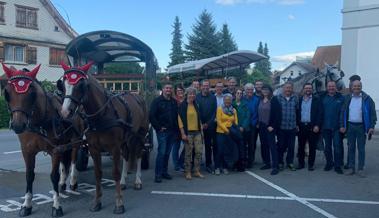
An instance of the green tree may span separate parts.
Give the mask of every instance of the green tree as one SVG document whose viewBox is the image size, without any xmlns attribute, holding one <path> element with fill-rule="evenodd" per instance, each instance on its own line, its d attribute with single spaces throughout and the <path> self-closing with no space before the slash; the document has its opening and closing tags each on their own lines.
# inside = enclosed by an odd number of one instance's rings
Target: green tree
<svg viewBox="0 0 379 218">
<path fill-rule="evenodd" d="M 46 80 L 41 81 L 41 85 L 43 89 L 49 92 L 54 92 L 52 91 L 56 90 L 56 87 L 52 82 L 45 79 Z"/>
<path fill-rule="evenodd" d="M 125 62 L 121 63 L 106 63 L 104 66 L 104 72 L 112 74 L 123 74 L 142 73 L 143 69 L 143 67 L 136 62 Z"/>
<path fill-rule="evenodd" d="M 259 42 L 259 44 L 257 52 L 264 55 L 268 57 L 267 59 L 262 60 L 255 63 L 255 69 L 265 74 L 270 75 L 271 75 L 271 63 L 269 59 L 269 52 L 268 47 L 266 42 L 264 48 L 262 42 Z"/>
<path fill-rule="evenodd" d="M 175 19 L 173 26 L 172 26 L 174 29 L 172 33 L 173 38 L 172 41 L 172 46 L 170 56 L 171 61 L 170 62 L 168 66 L 168 67 L 174 65 L 182 63 L 185 61 L 184 54 L 182 47 L 182 40 L 183 36 L 181 32 L 181 23 L 178 16 L 176 16 Z"/>
<path fill-rule="evenodd" d="M 220 37 L 221 50 L 222 54 L 223 54 L 238 50 L 238 48 L 237 44 L 234 39 L 230 31 L 229 32 L 228 24 L 224 23 L 222 29 L 219 33 Z"/>
<path fill-rule="evenodd" d="M 206 10 L 204 10 L 196 21 L 192 28 L 192 33 L 187 36 L 188 40 L 188 44 L 185 45 L 186 50 L 185 52 L 187 60 L 195 60 L 207 58 L 220 55 L 221 54 L 220 39 L 219 35 L 216 30 L 217 28 L 214 23 L 212 15 Z"/>
<path fill-rule="evenodd" d="M 250 83 L 254 83 L 258 80 L 260 80 L 267 84 L 271 85 L 272 83 L 271 77 L 268 75 L 262 72 L 255 68 L 254 68 L 252 73 L 250 74 L 245 74 L 241 79 L 242 84 Z"/>
</svg>

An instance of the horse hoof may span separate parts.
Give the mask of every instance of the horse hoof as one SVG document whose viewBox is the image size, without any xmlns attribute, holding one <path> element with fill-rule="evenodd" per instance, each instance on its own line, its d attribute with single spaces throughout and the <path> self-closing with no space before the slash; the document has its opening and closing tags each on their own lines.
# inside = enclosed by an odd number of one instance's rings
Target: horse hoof
<svg viewBox="0 0 379 218">
<path fill-rule="evenodd" d="M 135 184 L 134 186 L 134 190 L 142 190 L 142 184 Z"/>
<path fill-rule="evenodd" d="M 127 189 L 127 185 L 125 184 L 121 184 L 120 187 L 121 185 L 121 190 L 126 190 Z"/>
<path fill-rule="evenodd" d="M 97 212 L 101 210 L 102 206 L 101 202 L 100 202 L 98 203 L 97 203 L 90 208 L 90 211 L 93 212 Z"/>
<path fill-rule="evenodd" d="M 52 217 L 62 217 L 63 215 L 63 211 L 61 207 L 60 206 L 57 210 L 55 207 L 52 207 Z"/>
<path fill-rule="evenodd" d="M 62 184 L 60 187 L 59 193 L 60 192 L 64 192 L 66 189 L 66 184 Z"/>
<path fill-rule="evenodd" d="M 122 206 L 115 206 L 115 207 L 113 211 L 114 214 L 121 214 L 125 213 L 125 210 L 124 205 L 120 205 Z"/>
<path fill-rule="evenodd" d="M 73 191 L 76 191 L 78 188 L 78 183 L 73 184 L 75 185 L 70 185 L 70 189 Z"/>
<path fill-rule="evenodd" d="M 31 215 L 32 211 L 32 207 L 29 208 L 22 206 L 19 212 L 19 216 L 22 217 L 23 217 Z"/>
</svg>

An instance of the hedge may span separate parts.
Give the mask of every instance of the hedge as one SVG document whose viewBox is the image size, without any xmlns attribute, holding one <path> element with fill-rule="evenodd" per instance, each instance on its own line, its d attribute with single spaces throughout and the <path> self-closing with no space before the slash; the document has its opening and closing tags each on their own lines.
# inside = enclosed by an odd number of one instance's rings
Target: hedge
<svg viewBox="0 0 379 218">
<path fill-rule="evenodd" d="M 9 122 L 10 116 L 7 107 L 6 102 L 3 96 L 0 96 L 0 128 L 8 128 L 9 126 Z"/>
</svg>

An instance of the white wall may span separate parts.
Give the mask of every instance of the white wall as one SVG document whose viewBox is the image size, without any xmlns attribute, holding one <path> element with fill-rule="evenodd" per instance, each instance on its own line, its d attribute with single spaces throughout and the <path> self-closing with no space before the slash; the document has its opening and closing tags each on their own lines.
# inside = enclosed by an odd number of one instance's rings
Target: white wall
<svg viewBox="0 0 379 218">
<path fill-rule="evenodd" d="M 54 31 L 54 26 L 59 26 L 52 17 L 39 0 L 6 0 L 5 9 L 5 25 L 0 25 L 0 34 L 4 36 L 11 37 L 21 38 L 26 39 L 31 39 L 46 42 L 51 42 L 63 44 L 67 44 L 71 39 L 70 37 L 59 28 L 59 32 Z M 38 30 L 16 27 L 16 10 L 15 4 L 37 8 L 39 9 L 37 13 L 38 23 Z"/>
<path fill-rule="evenodd" d="M 281 85 L 285 83 L 287 81 L 283 80 L 283 78 L 287 78 L 291 77 L 292 79 L 294 79 L 299 76 L 299 73 L 304 74 L 306 73 L 303 68 L 302 68 L 297 65 L 294 65 L 290 67 L 283 72 L 280 76 L 280 82 L 279 84 Z M 293 75 L 291 76 L 291 70 L 293 73 Z"/>
<path fill-rule="evenodd" d="M 25 43 L 29 46 L 37 48 L 37 64 L 41 64 L 40 72 L 37 77 L 40 80 L 56 81 L 63 73 L 62 69 L 56 66 L 49 65 L 49 60 L 50 56 L 49 51 L 49 47 L 65 48 L 65 45 L 72 40 L 69 35 L 66 34 L 55 21 L 48 11 L 44 7 L 39 0 L 6 0 L 5 9 L 5 25 L 0 25 L 0 36 L 9 37 L 17 39 L 26 40 Z M 40 8 L 37 13 L 38 21 L 38 30 L 16 27 L 16 13 L 15 4 L 36 8 Z M 27 68 L 30 69 L 34 68 L 36 65 L 19 64 L 10 62 L 6 62 L 6 64 L 13 66 L 17 69 Z M 59 26 L 59 32 L 55 31 L 55 26 Z M 4 73 L 2 68 L 0 68 L 0 76 Z M 34 43 L 27 40 L 38 41 L 38 43 Z M 6 40 L 4 40 L 5 44 Z"/>
<path fill-rule="evenodd" d="M 354 74 L 358 74 L 362 77 L 363 89 L 375 100 L 377 112 L 379 111 L 379 93 L 378 89 L 379 75 L 379 58 L 378 54 L 379 48 L 379 0 L 345 0 L 344 3 L 343 15 L 342 38 L 342 52 L 341 69 L 346 73 L 345 80 L 346 84 L 348 84 L 348 78 Z"/>
</svg>

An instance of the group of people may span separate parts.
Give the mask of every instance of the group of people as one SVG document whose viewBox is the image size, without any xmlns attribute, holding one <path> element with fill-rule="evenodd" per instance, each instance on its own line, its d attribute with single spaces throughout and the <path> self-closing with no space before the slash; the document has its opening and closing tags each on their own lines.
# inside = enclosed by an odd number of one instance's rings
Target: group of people
<svg viewBox="0 0 379 218">
<path fill-rule="evenodd" d="M 254 84 L 248 83 L 238 89 L 236 79 L 232 77 L 228 78 L 226 90 L 222 82 L 216 83 L 214 94 L 210 90 L 210 84 L 209 80 L 194 81 L 190 87 L 185 89 L 180 85 L 174 86 L 168 82 L 163 85 L 162 94 L 152 101 L 149 118 L 158 138 L 158 148 L 155 169 L 155 182 L 160 183 L 164 179 L 172 180 L 172 176 L 168 172 L 168 164 L 171 151 L 175 170 L 184 170 L 184 177 L 189 180 L 193 177 L 205 178 L 200 169 L 203 147 L 205 151 L 205 169 L 210 173 L 218 175 L 227 174 L 231 170 L 244 171 L 253 167 L 255 160 L 256 143 L 259 135 L 263 165 L 260 169 L 265 170 L 271 169 L 271 175 L 275 175 L 286 168 L 293 171 L 305 168 L 306 143 L 309 151 L 307 167 L 309 171 L 313 171 L 316 157 L 316 150 L 322 140 L 326 161 L 324 170 L 329 171 L 333 169 L 339 174 L 343 174 L 343 167 L 349 175 L 356 173 L 364 178 L 365 152 L 366 137 L 371 137 L 377 120 L 374 102 L 369 95 L 362 91 L 362 84 L 359 76 L 352 76 L 350 80 L 350 93 L 344 96 L 338 92 L 334 81 L 328 81 L 326 92 L 319 95 L 313 95 L 313 85 L 309 83 L 304 84 L 303 91 L 299 96 L 293 92 L 293 85 L 290 81 L 284 84 L 282 93 L 274 97 L 272 87 L 258 80 Z M 344 152 L 343 139 L 346 134 L 348 151 L 346 166 L 344 164 Z M 298 135 L 297 166 L 294 165 L 296 136 Z M 355 164 L 356 150 L 358 150 L 358 165 Z M 180 149 L 182 144 L 185 149 Z"/>
</svg>

